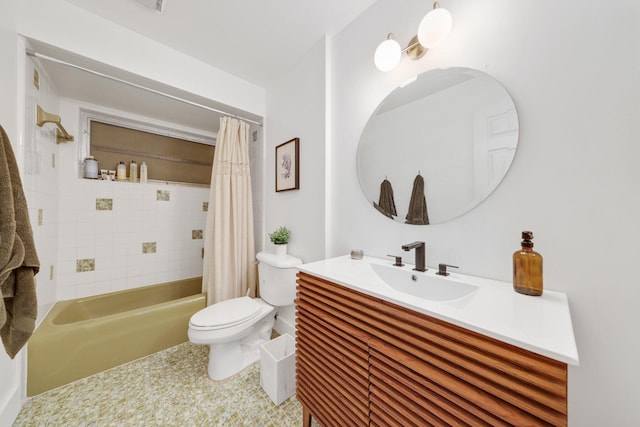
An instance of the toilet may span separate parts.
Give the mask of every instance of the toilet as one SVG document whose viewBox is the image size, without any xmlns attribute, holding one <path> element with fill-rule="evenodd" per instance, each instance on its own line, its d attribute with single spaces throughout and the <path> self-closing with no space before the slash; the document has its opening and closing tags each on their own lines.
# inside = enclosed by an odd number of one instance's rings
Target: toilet
<svg viewBox="0 0 640 427">
<path fill-rule="evenodd" d="M 221 380 L 231 376 L 259 360 L 260 346 L 271 339 L 277 309 L 293 306 L 296 293 L 296 280 L 297 266 L 303 264 L 301 259 L 288 255 L 277 255 L 260 251 L 256 256 L 258 264 L 260 298 L 240 297 L 227 300 L 211 305 L 195 313 L 189 321 L 188 335 L 190 343 L 210 345 L 208 371 L 209 377 L 214 380 Z"/>
</svg>

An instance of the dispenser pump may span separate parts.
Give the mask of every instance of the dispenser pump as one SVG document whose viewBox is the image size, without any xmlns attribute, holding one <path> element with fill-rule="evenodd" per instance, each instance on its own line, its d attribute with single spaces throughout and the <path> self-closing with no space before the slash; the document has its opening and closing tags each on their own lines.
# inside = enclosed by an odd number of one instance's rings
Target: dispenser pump
<svg viewBox="0 0 640 427">
<path fill-rule="evenodd" d="M 543 292 L 543 259 L 541 255 L 533 250 L 533 232 L 529 231 L 523 231 L 522 235 L 521 250 L 517 251 L 513 254 L 513 284 L 515 292 L 533 296 L 540 296 Z"/>
</svg>

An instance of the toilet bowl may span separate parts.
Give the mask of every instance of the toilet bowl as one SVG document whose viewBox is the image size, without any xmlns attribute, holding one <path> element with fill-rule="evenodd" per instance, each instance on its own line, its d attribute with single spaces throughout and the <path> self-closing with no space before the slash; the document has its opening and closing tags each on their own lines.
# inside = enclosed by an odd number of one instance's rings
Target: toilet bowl
<svg viewBox="0 0 640 427">
<path fill-rule="evenodd" d="M 271 338 L 277 307 L 294 304 L 297 266 L 303 263 L 300 259 L 287 255 L 277 255 L 261 252 L 257 256 L 260 281 L 260 293 L 262 298 L 239 297 L 217 303 L 200 310 L 190 318 L 188 332 L 189 341 L 196 344 L 205 344 L 210 346 L 208 369 L 208 376 L 214 380 L 221 380 L 231 376 L 259 360 L 260 346 Z"/>
</svg>

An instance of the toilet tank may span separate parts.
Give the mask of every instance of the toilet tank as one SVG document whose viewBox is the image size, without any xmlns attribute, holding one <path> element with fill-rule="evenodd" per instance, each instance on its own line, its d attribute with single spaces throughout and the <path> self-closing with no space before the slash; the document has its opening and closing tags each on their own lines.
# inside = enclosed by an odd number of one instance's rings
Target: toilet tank
<svg viewBox="0 0 640 427">
<path fill-rule="evenodd" d="M 288 255 L 277 255 L 265 252 L 259 252 L 256 256 L 258 261 L 259 287 L 260 297 L 269 304 L 275 306 L 285 306 L 294 304 L 296 293 L 296 280 L 297 266 L 302 265 L 302 260 L 298 258 Z"/>
</svg>

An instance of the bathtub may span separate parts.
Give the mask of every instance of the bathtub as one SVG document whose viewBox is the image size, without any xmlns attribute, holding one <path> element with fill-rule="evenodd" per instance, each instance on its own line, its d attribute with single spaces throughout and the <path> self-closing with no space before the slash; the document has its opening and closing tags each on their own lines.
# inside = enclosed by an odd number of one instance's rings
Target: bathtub
<svg viewBox="0 0 640 427">
<path fill-rule="evenodd" d="M 187 341 L 188 321 L 193 314 L 206 306 L 206 295 L 201 292 L 202 277 L 188 279 L 56 303 L 29 340 L 27 356 L 27 395 L 32 396 Z"/>
</svg>

